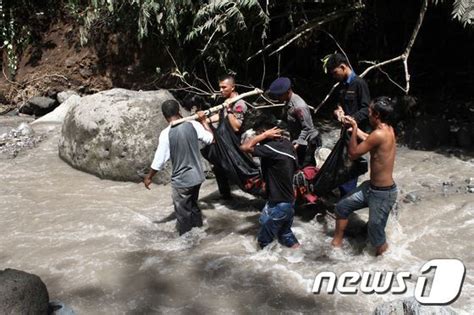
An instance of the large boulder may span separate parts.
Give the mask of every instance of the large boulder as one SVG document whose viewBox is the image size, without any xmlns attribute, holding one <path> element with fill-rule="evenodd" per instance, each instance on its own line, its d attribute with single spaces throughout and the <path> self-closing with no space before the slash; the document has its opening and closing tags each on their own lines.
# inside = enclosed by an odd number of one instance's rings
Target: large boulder
<svg viewBox="0 0 474 315">
<path fill-rule="evenodd" d="M 12 269 L 6 269 L 0 272 L 0 314 L 48 314 L 49 298 L 48 292 L 46 286 L 38 276 L 21 271 Z"/>
<path fill-rule="evenodd" d="M 151 91 L 134 91 L 122 89 L 113 89 L 80 98 L 80 103 L 70 109 L 67 114 L 63 123 L 59 146 L 59 156 L 75 168 L 96 175 L 101 178 L 126 181 L 141 181 L 141 175 L 148 170 L 154 155 L 158 142 L 159 133 L 168 125 L 161 112 L 161 105 L 165 100 L 175 99 L 167 90 Z M 167 183 L 170 179 L 170 168 L 169 163 L 161 176 L 155 176 L 158 183 Z"/>
</svg>

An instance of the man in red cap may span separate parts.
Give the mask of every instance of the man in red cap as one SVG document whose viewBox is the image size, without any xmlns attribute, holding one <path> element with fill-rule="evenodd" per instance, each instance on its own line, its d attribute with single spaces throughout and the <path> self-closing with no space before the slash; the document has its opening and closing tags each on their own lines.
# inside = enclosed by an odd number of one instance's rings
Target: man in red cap
<svg viewBox="0 0 474 315">
<path fill-rule="evenodd" d="M 270 96 L 276 98 L 280 101 L 286 103 L 287 109 L 287 121 L 292 143 L 297 153 L 299 166 L 302 168 L 309 165 L 315 166 L 316 162 L 314 157 L 314 153 L 317 147 L 321 145 L 319 133 L 315 128 L 313 122 L 309 106 L 307 104 L 301 97 L 292 91 L 290 78 L 285 77 L 281 77 L 272 82 L 267 92 Z"/>
</svg>

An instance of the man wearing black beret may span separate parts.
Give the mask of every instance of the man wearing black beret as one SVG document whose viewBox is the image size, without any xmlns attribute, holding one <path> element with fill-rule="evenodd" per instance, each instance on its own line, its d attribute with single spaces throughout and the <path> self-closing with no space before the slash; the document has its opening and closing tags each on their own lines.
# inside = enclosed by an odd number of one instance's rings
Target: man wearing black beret
<svg viewBox="0 0 474 315">
<path fill-rule="evenodd" d="M 281 77 L 272 82 L 267 92 L 271 97 L 276 98 L 280 101 L 286 103 L 287 109 L 287 115 L 288 129 L 290 133 L 292 143 L 297 153 L 299 166 L 302 168 L 309 165 L 316 165 L 314 154 L 317 147 L 321 145 L 319 133 L 315 128 L 313 122 L 309 106 L 307 104 L 301 97 L 292 91 L 290 78 L 285 77 Z"/>
</svg>

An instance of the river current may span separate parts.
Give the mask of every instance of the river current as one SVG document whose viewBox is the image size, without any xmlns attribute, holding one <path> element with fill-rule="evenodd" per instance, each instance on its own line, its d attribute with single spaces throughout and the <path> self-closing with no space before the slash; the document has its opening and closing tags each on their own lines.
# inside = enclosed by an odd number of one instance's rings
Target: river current
<svg viewBox="0 0 474 315">
<path fill-rule="evenodd" d="M 201 188 L 200 203 L 205 219 L 205 226 L 179 237 L 176 232 L 169 186 L 152 185 L 150 192 L 142 184 L 104 180 L 74 169 L 59 159 L 57 146 L 60 130 L 59 126 L 39 126 L 36 131 L 46 136 L 37 147 L 20 153 L 15 159 L 0 159 L 0 269 L 11 268 L 22 270 L 39 275 L 47 286 L 52 300 L 61 300 L 79 314 L 133 314 L 156 313 L 191 314 L 305 313 L 322 314 L 370 314 L 381 303 L 404 297 L 411 297 L 422 265 L 434 258 L 456 258 L 462 261 L 467 269 L 461 296 L 449 307 L 461 314 L 472 314 L 474 310 L 474 193 L 468 192 L 467 185 L 474 176 L 474 160 L 466 161 L 438 153 L 412 150 L 402 147 L 398 149 L 394 176 L 400 190 L 397 210 L 390 217 L 387 229 L 390 250 L 382 257 L 374 257 L 372 250 L 361 237 L 345 239 L 342 250 L 333 250 L 330 244 L 335 222 L 329 218 L 325 224 L 295 216 L 294 231 L 303 246 L 297 251 L 273 244 L 264 250 L 257 250 L 255 238 L 258 227 L 258 218 L 263 201 L 236 190 L 234 201 L 224 202 L 219 201 L 215 180 L 207 180 Z M 358 293 L 350 295 L 311 292 L 316 275 L 324 271 L 332 271 L 339 275 L 347 271 L 409 271 L 414 276 L 407 281 L 408 289 L 403 295 Z M 358 218 L 367 218 L 367 211 L 361 210 Z"/>
</svg>

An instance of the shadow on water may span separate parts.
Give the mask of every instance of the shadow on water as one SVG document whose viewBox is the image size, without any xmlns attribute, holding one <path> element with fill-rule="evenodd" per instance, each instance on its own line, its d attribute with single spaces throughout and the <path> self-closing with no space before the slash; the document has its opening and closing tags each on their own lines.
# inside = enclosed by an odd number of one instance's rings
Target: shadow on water
<svg viewBox="0 0 474 315">
<path fill-rule="evenodd" d="M 221 205 L 228 209 L 238 211 L 244 212 L 259 211 L 263 208 L 265 204 L 265 200 L 258 198 L 254 197 L 250 197 L 239 195 L 233 194 L 232 198 L 227 200 L 220 198 L 220 194 L 216 191 L 204 197 L 199 199 L 199 202 L 205 205 L 202 209 L 204 210 L 216 208 L 216 204 Z"/>
<path fill-rule="evenodd" d="M 158 220 L 154 220 L 153 223 L 157 224 L 166 223 L 177 219 L 176 215 L 174 211 L 173 212 L 169 214 L 169 215 L 162 219 Z"/>
<path fill-rule="evenodd" d="M 121 290 L 118 298 L 129 301 L 134 300 L 140 302 L 133 304 L 133 310 L 127 314 L 137 314 L 171 312 L 178 312 L 182 314 L 215 314 L 225 311 L 249 312 L 262 311 L 317 311 L 321 306 L 313 295 L 294 290 L 269 269 L 254 268 L 250 265 L 243 264 L 235 257 L 222 254 L 206 254 L 199 245 L 184 252 L 140 251 L 126 254 L 123 258 L 128 267 L 123 276 Z M 147 262 L 159 257 L 159 261 L 155 264 L 147 264 Z M 91 289 L 91 294 L 99 293 Z"/>
</svg>

